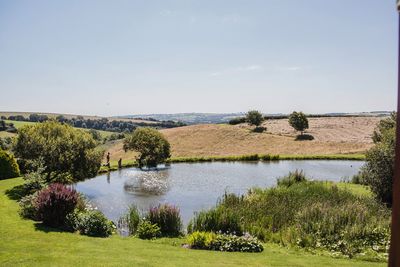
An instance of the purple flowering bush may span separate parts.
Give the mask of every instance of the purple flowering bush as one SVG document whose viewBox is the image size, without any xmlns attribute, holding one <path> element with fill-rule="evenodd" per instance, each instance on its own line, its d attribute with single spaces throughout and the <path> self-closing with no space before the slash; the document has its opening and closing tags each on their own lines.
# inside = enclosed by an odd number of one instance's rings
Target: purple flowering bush
<svg viewBox="0 0 400 267">
<path fill-rule="evenodd" d="M 42 220 L 45 225 L 53 227 L 59 227 L 64 225 L 66 217 L 69 213 L 73 212 L 78 202 L 79 194 L 75 190 L 68 187 L 62 184 L 55 183 L 48 186 L 48 187 L 38 192 L 35 202 L 37 210 L 38 215 L 38 219 Z"/>
</svg>

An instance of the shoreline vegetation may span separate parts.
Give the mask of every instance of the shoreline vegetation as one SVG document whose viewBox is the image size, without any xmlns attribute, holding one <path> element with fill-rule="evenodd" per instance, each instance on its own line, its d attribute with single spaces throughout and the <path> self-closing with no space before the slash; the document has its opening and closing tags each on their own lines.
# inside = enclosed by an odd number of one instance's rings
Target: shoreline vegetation
<svg viewBox="0 0 400 267">
<path fill-rule="evenodd" d="M 218 156 L 184 157 L 174 157 L 167 160 L 166 164 L 173 163 L 190 163 L 213 162 L 241 162 L 245 161 L 252 162 L 268 162 L 272 161 L 295 160 L 354 160 L 361 161 L 365 160 L 365 154 L 342 154 L 320 155 L 287 155 L 251 154 L 249 155 L 227 156 Z M 100 174 L 118 170 L 118 161 L 110 161 L 110 167 L 103 165 L 100 169 L 98 173 Z M 133 160 L 122 160 L 121 169 L 125 168 L 134 167 L 138 167 L 138 164 Z"/>
</svg>

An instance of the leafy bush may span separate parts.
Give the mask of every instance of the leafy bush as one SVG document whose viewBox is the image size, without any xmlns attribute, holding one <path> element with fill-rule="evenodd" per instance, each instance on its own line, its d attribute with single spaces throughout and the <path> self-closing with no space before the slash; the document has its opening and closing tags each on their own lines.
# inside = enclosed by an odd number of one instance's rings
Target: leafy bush
<svg viewBox="0 0 400 267">
<path fill-rule="evenodd" d="M 211 232 L 205 232 L 195 231 L 187 236 L 187 242 L 190 247 L 190 248 L 197 249 L 210 249 L 210 246 L 212 242 L 217 236 L 215 233 Z"/>
<path fill-rule="evenodd" d="M 36 203 L 37 193 L 29 195 L 23 197 L 19 202 L 20 207 L 20 211 L 19 212 L 20 216 L 27 219 L 38 220 L 38 209 Z"/>
<path fill-rule="evenodd" d="M 38 213 L 38 218 L 43 221 L 44 224 L 48 226 L 57 227 L 63 226 L 65 221 L 66 216 L 74 210 L 77 204 L 79 195 L 74 189 L 69 188 L 62 184 L 50 184 L 48 187 L 38 192 L 36 200 L 37 207 Z"/>
<path fill-rule="evenodd" d="M 246 234 L 243 236 L 221 234 L 216 236 L 211 242 L 210 247 L 211 250 L 223 251 L 232 252 L 262 252 L 264 249 L 262 244 L 257 238 L 253 237 L 249 234 Z"/>
<path fill-rule="evenodd" d="M 146 220 L 144 220 L 139 223 L 137 231 L 137 236 L 142 239 L 151 239 L 156 238 L 161 236 L 161 232 L 160 227 L 157 226 L 157 224 L 153 224 L 150 222 Z"/>
<path fill-rule="evenodd" d="M 159 205 L 156 207 L 152 207 L 147 214 L 146 219 L 153 224 L 157 224 L 160 228 L 161 234 L 164 236 L 177 236 L 181 235 L 182 223 L 179 209 L 175 206 L 171 206 L 167 204 Z"/>
<path fill-rule="evenodd" d="M 196 214 L 194 218 L 190 222 L 188 226 L 188 232 L 190 233 L 194 231 L 221 232 L 224 233 L 233 233 L 241 235 L 243 231 L 241 226 L 239 217 L 235 212 L 221 208 L 215 208 L 208 211 L 202 211 Z"/>
<path fill-rule="evenodd" d="M 220 251 L 239 252 L 262 252 L 264 248 L 260 241 L 256 238 L 247 233 L 243 236 L 238 236 L 230 234 L 216 234 L 212 232 L 201 232 L 197 231 L 187 236 L 187 242 L 190 248 L 197 249 L 204 249 Z"/>
<path fill-rule="evenodd" d="M 261 133 L 267 130 L 267 128 L 262 126 L 258 126 L 254 128 L 253 131 L 253 132 L 257 133 Z"/>
<path fill-rule="evenodd" d="M 307 181 L 307 179 L 302 169 L 299 171 L 297 170 L 293 172 L 289 172 L 289 174 L 281 178 L 278 178 L 277 181 L 278 186 L 284 186 L 288 187 L 294 184 Z"/>
<path fill-rule="evenodd" d="M 230 120 L 229 119 L 229 124 L 231 125 L 235 125 L 239 124 L 244 123 L 246 122 L 246 118 L 244 117 L 236 117 L 238 118 L 234 118 Z"/>
<path fill-rule="evenodd" d="M 107 219 L 100 211 L 91 210 L 83 213 L 80 213 L 78 217 L 78 228 L 81 234 L 90 236 L 99 237 L 107 237 L 112 234 L 113 226 L 112 222 Z"/>
<path fill-rule="evenodd" d="M 298 112 L 294 111 L 289 117 L 289 123 L 296 131 L 300 131 L 301 133 L 302 136 L 304 131 L 305 130 L 309 128 L 308 120 L 305 114 L 301 112 Z"/>
<path fill-rule="evenodd" d="M 20 176 L 20 172 L 19 167 L 13 155 L 10 154 L 0 149 L 0 180 L 4 179 L 13 178 Z"/>
<path fill-rule="evenodd" d="M 67 178 L 66 173 L 77 180 L 95 176 L 100 168 L 103 152 L 96 149 L 97 143 L 89 133 L 74 128 L 66 124 L 62 124 L 52 121 L 26 126 L 19 129 L 19 133 L 16 139 L 15 145 L 13 149 L 23 166 L 28 166 L 27 162 L 41 158 L 46 167 L 45 172 L 48 183 L 54 182 L 61 174 L 63 179 Z"/>
<path fill-rule="evenodd" d="M 125 138 L 123 147 L 125 151 L 129 150 L 133 150 L 139 152 L 139 156 L 137 160 L 140 167 L 146 166 L 147 167 L 156 167 L 158 164 L 163 163 L 170 157 L 170 145 L 166 138 L 158 130 L 147 127 L 143 128 L 137 128 L 133 133 Z"/>
<path fill-rule="evenodd" d="M 255 110 L 251 110 L 246 113 L 246 121 L 251 125 L 259 126 L 264 121 L 264 117 L 263 116 L 259 111 Z"/>
</svg>

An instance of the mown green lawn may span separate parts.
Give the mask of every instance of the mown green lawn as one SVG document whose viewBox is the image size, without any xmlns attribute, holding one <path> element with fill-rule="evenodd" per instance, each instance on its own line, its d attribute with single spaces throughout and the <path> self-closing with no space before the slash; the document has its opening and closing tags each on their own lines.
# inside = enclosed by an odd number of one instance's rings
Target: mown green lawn
<svg viewBox="0 0 400 267">
<path fill-rule="evenodd" d="M 184 239 L 160 239 L 152 241 L 141 240 L 136 238 L 125 238 L 115 235 L 109 238 L 93 238 L 71 233 L 61 232 L 43 227 L 41 224 L 28 220 L 21 219 L 18 214 L 18 203 L 7 196 L 6 191 L 23 182 L 22 178 L 17 178 L 0 181 L 0 266 L 308 266 L 385 266 L 385 263 L 378 263 L 344 259 L 337 259 L 327 256 L 321 256 L 293 249 L 287 249 L 274 245 L 265 245 L 265 251 L 261 253 L 237 253 L 191 250 L 180 247 Z"/>
</svg>

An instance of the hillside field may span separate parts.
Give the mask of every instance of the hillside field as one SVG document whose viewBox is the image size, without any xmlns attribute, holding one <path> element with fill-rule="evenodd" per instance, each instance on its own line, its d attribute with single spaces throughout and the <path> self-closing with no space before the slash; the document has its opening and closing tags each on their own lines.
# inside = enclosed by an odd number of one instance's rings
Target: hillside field
<svg viewBox="0 0 400 267">
<path fill-rule="evenodd" d="M 375 117 L 331 117 L 327 118 L 309 118 L 310 127 L 306 132 L 315 138 L 311 141 L 295 141 L 296 133 L 289 125 L 287 119 L 273 120 L 266 121 L 263 126 L 267 127 L 267 132 L 261 133 L 254 133 L 249 125 L 245 124 L 234 125 L 222 124 L 209 124 L 195 125 L 162 130 L 161 131 L 171 143 L 172 157 L 230 156 L 234 155 L 263 154 L 296 155 L 321 155 L 344 154 L 362 154 L 373 145 L 371 138 L 374 129 L 381 118 Z M 135 152 L 129 151 L 125 153 L 122 148 L 122 140 L 109 144 L 107 151 L 111 153 L 111 160 L 117 160 L 121 157 L 124 161 L 134 159 Z"/>
</svg>

